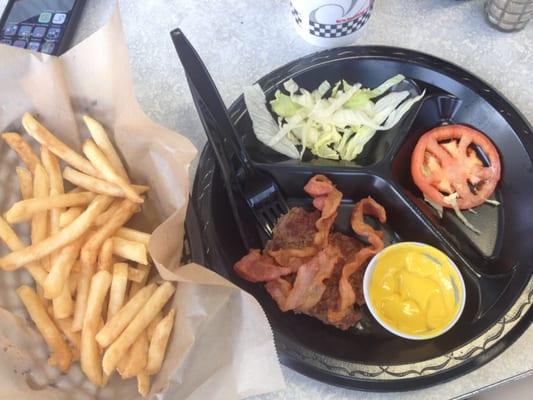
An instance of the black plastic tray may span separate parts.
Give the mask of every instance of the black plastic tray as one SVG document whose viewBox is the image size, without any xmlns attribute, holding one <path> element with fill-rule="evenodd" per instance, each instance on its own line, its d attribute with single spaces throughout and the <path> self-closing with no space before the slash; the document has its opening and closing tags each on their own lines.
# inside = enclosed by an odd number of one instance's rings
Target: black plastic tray
<svg viewBox="0 0 533 400">
<path fill-rule="evenodd" d="M 360 327 L 343 332 L 307 316 L 281 312 L 262 285 L 244 281 L 233 272 L 232 265 L 246 253 L 240 240 L 211 149 L 206 147 L 201 157 L 191 198 L 198 211 L 208 266 L 256 297 L 263 307 L 274 330 L 277 347 L 283 363 L 305 374 L 329 383 L 360 389 L 381 391 L 404 390 L 435 384 L 460 375 L 485 363 L 507 348 L 531 323 L 533 290 L 531 234 L 533 230 L 533 132 L 523 116 L 505 99 L 492 88 L 466 71 L 445 61 L 413 51 L 388 47 L 365 46 L 333 49 L 314 54 L 285 65 L 258 81 L 269 99 L 286 79 L 292 78 L 302 87 L 313 89 L 326 79 L 332 83 L 342 79 L 373 87 L 399 72 L 410 79 L 404 85 L 414 93 L 426 90 L 426 97 L 407 114 L 396 128 L 376 135 L 354 163 L 307 158 L 302 161 L 289 160 L 256 141 L 242 96 L 231 106 L 230 112 L 254 164 L 276 178 L 290 205 L 311 204 L 303 191 L 304 183 L 316 172 L 327 175 L 344 195 L 336 229 L 347 232 L 350 207 L 361 198 L 371 195 L 387 209 L 387 239 L 391 242 L 409 240 L 425 242 L 440 248 L 454 260 L 463 273 L 467 294 L 464 313 L 455 327 L 440 337 L 425 341 L 410 341 L 390 335 L 374 321 L 367 311 Z M 459 123 L 473 126 L 488 135 L 498 148 L 502 159 L 502 178 L 495 194 L 502 206 L 483 205 L 477 208 L 479 215 L 468 214 L 469 220 L 483 232 L 479 235 L 471 232 L 448 211 L 441 220 L 423 200 L 410 175 L 410 155 L 418 138 L 426 130 L 445 123 Z M 244 208 L 240 210 L 246 218 L 248 211 Z"/>
</svg>

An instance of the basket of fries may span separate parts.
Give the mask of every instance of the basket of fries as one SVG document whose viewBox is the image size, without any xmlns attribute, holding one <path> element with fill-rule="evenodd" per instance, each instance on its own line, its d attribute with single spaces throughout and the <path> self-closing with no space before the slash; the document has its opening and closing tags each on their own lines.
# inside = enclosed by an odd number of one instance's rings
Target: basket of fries
<svg viewBox="0 0 533 400">
<path fill-rule="evenodd" d="M 123 379 L 137 377 L 138 391 L 144 396 L 148 395 L 151 375 L 158 373 L 161 367 L 174 321 L 175 309 L 162 310 L 175 292 L 175 285 L 168 281 L 159 283 L 156 277 L 149 279 L 151 267 L 146 253 L 151 234 L 124 226 L 141 207 L 148 186 L 133 185 L 116 150 L 101 124 L 88 116 L 82 117 L 93 138 L 84 140 L 82 147 L 85 158 L 65 144 L 29 114 L 25 113 L 21 120 L 26 132 L 40 144 L 39 157 L 19 133 L 12 132 L 2 133 L 2 138 L 19 157 L 24 167 L 15 167 L 22 199 L 11 206 L 0 220 L 0 237 L 12 252 L 0 258 L 0 268 L 9 272 L 25 266 L 36 286 L 21 285 L 15 291 L 50 349 L 49 364 L 66 374 L 74 361 L 79 360 L 82 371 L 94 385 L 103 387 L 115 369 Z M 29 222 L 31 245 L 26 247 L 10 225 Z M 65 182 L 75 186 L 65 192 Z M 68 165 L 62 171 L 60 161 Z"/>
<path fill-rule="evenodd" d="M 142 112 L 134 97 L 118 10 L 106 26 L 60 58 L 34 54 L 16 48 L 0 47 L 0 67 L 0 133 L 0 177 L 2 181 L 0 229 L 0 328 L 0 374 L 0 396 L 43 399 L 130 398 L 134 397 L 236 399 L 281 388 L 283 382 L 266 316 L 253 298 L 212 272 L 195 264 L 181 265 L 188 196 L 188 168 L 197 151 L 186 138 L 151 121 Z M 269 367 L 269 378 L 247 372 Z"/>
</svg>

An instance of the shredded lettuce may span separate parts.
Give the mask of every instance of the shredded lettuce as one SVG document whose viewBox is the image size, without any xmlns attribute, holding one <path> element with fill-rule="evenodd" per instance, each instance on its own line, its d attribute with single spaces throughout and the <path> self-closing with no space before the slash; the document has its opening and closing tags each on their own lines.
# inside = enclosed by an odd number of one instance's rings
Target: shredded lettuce
<svg viewBox="0 0 533 400">
<path fill-rule="evenodd" d="M 291 101 L 290 97 L 282 93 L 278 90 L 275 94 L 275 100 L 272 101 L 271 104 L 273 111 L 278 115 L 282 117 L 290 117 L 296 114 L 301 107 L 297 104 Z"/>
<path fill-rule="evenodd" d="M 487 203 L 494 206 L 499 206 L 500 204 L 501 203 L 496 200 L 489 199 L 485 199 L 485 203 Z"/>
<path fill-rule="evenodd" d="M 459 208 L 457 202 L 458 194 L 459 193 L 456 192 L 444 197 L 444 202 L 450 205 L 453 209 L 456 215 L 465 225 L 466 226 L 470 229 L 477 234 L 481 234 L 481 231 L 474 227 L 466 218 Z"/>
<path fill-rule="evenodd" d="M 300 154 L 294 143 L 286 136 L 273 145 L 269 145 L 269 140 L 279 132 L 279 126 L 272 117 L 266 105 L 266 101 L 264 93 L 259 85 L 255 85 L 244 89 L 244 97 L 248 112 L 252 121 L 255 134 L 259 141 L 272 148 L 276 151 L 289 157 L 296 159 L 300 158 Z"/>
<path fill-rule="evenodd" d="M 315 156 L 331 159 L 353 160 L 363 151 L 364 147 L 378 131 L 388 130 L 398 123 L 411 107 L 423 97 L 424 93 L 413 98 L 408 91 L 387 92 L 406 78 L 402 75 L 396 75 L 373 89 L 365 88 L 359 83 L 351 84 L 343 80 L 332 85 L 327 81 L 322 82 L 316 90 L 309 91 L 301 87 L 292 79 L 283 83 L 284 92 L 278 90 L 270 104 L 273 113 L 278 117 L 278 125 L 276 131 L 268 123 L 268 134 L 266 131 L 264 110 L 260 114 L 261 133 L 255 132 L 259 140 L 276 150 L 294 158 L 296 151 L 300 159 L 308 148 Z M 248 109 L 256 130 L 254 118 L 258 114 Z"/>
<path fill-rule="evenodd" d="M 450 205 L 456 215 L 462 223 L 478 235 L 482 232 L 469 222 L 461 211 L 458 206 L 457 200 L 459 196 L 457 192 L 455 192 L 447 196 L 444 196 L 444 202 Z M 426 197 L 424 193 L 424 199 L 431 207 L 435 209 L 440 218 L 444 217 L 443 216 L 443 207 Z M 485 202 L 494 206 L 498 206 L 501 204 L 495 200 L 486 199 Z M 474 215 L 478 215 L 478 211 L 471 208 L 466 210 Z"/>
<path fill-rule="evenodd" d="M 443 216 L 443 211 L 444 211 L 442 206 L 434 202 L 430 199 L 424 194 L 424 201 L 425 201 L 433 208 L 434 208 L 440 218 L 444 217 Z"/>
</svg>

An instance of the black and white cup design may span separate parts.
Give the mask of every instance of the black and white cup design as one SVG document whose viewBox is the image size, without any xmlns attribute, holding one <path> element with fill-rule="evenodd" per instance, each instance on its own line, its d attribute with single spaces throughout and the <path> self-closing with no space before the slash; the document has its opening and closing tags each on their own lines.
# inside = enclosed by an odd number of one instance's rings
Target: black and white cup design
<svg viewBox="0 0 533 400">
<path fill-rule="evenodd" d="M 353 34 L 366 24 L 370 16 L 373 6 L 374 0 L 291 0 L 291 13 L 298 31 L 303 38 L 313 44 L 321 46 L 337 46 L 350 43 L 353 39 Z"/>
</svg>

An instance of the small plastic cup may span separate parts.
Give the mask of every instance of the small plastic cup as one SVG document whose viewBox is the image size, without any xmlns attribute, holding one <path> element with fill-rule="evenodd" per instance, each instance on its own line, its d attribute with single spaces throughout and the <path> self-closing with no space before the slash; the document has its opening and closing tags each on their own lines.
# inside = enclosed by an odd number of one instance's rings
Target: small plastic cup
<svg viewBox="0 0 533 400">
<path fill-rule="evenodd" d="M 335 47 L 347 45 L 353 43 L 356 34 L 366 23 L 370 17 L 373 6 L 374 0 L 291 0 L 291 17 L 294 21 L 296 29 L 302 38 L 313 45 L 324 47 Z"/>
<path fill-rule="evenodd" d="M 385 329 L 394 334 L 403 338 L 414 340 L 425 340 L 434 338 L 443 334 L 449 330 L 457 323 L 464 309 L 466 296 L 465 284 L 461 273 L 453 261 L 447 256 L 439 250 L 429 245 L 418 242 L 401 242 L 390 245 L 375 255 L 368 265 L 365 272 L 363 280 L 363 292 L 366 304 L 372 315 Z M 369 292 L 372 275 L 380 258 L 385 254 L 398 250 L 398 248 L 407 245 L 412 245 L 424 247 L 430 247 L 442 253 L 448 260 L 452 268 L 458 277 L 459 285 L 458 291 L 460 292 L 458 301 L 460 302 L 458 311 L 454 318 L 441 330 L 432 335 L 415 335 L 403 332 L 395 328 L 382 319 L 377 313 L 371 300 Z"/>
</svg>

